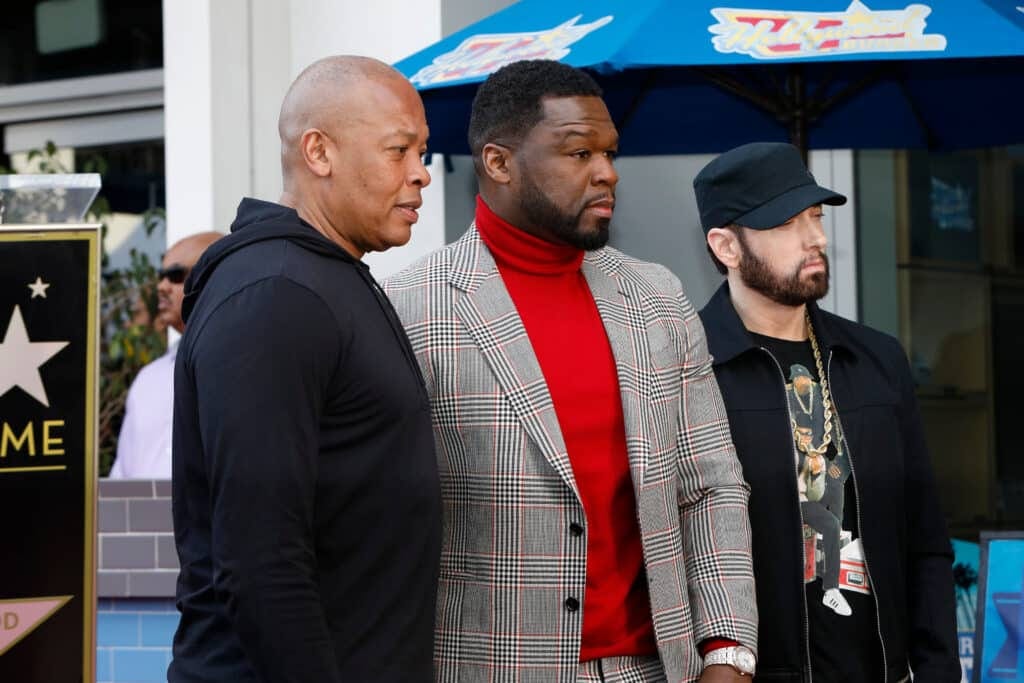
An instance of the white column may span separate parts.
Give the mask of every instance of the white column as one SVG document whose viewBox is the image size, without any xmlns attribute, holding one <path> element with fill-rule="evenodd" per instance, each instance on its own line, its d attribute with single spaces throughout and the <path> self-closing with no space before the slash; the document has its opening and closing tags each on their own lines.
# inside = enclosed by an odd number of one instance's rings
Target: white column
<svg viewBox="0 0 1024 683">
<path fill-rule="evenodd" d="M 208 0 L 210 13 L 211 78 L 210 82 L 211 96 L 213 191 L 213 224 L 209 226 L 196 226 L 196 230 L 211 229 L 227 232 L 236 214 L 237 205 L 242 197 L 253 194 L 253 167 L 252 84 L 262 76 L 253 69 L 251 54 L 261 48 L 251 41 L 251 21 L 252 9 L 250 0 Z"/>
<path fill-rule="evenodd" d="M 167 212 L 167 241 L 172 243 L 189 234 L 214 227 L 213 136 L 211 77 L 210 0 L 175 0 L 163 4 L 165 152 Z"/>
<path fill-rule="evenodd" d="M 361 54 L 392 63 L 441 39 L 441 0 L 410 2 L 406 0 L 381 0 L 371 3 L 360 0 L 291 0 L 291 34 L 292 78 L 313 61 L 332 54 Z M 413 237 L 406 246 L 367 255 L 364 260 L 370 265 L 374 276 L 379 279 L 395 272 L 416 259 L 444 245 L 444 168 L 442 156 L 435 154 L 429 170 L 433 181 L 424 192 L 419 222 L 413 227 Z"/>
<path fill-rule="evenodd" d="M 827 254 L 830 262 L 831 280 L 829 293 L 820 303 L 823 308 L 848 319 L 857 320 L 859 316 L 857 284 L 857 253 L 854 166 L 854 156 L 852 150 L 810 151 L 809 166 L 818 184 L 845 195 L 848 200 L 845 205 L 836 207 L 827 205 L 823 208 L 826 214 L 824 224 L 828 243 Z"/>
<path fill-rule="evenodd" d="M 251 7 L 250 0 L 177 0 L 163 3 L 164 35 L 166 189 L 169 244 L 189 234 L 212 229 L 227 232 L 234 215 L 239 198 L 252 193 L 254 175 L 252 133 Z"/>
<path fill-rule="evenodd" d="M 291 3 L 278 0 L 252 0 L 250 64 L 251 98 L 252 196 L 269 201 L 278 201 L 282 191 L 280 144 L 277 126 L 280 106 L 291 82 L 299 70 L 293 69 L 291 54 L 291 37 L 292 16 Z"/>
</svg>

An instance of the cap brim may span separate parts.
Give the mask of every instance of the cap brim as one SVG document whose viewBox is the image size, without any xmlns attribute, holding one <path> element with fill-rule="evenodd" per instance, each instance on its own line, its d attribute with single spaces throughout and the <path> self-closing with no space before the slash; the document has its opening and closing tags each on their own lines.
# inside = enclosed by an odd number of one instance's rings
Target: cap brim
<svg viewBox="0 0 1024 683">
<path fill-rule="evenodd" d="M 742 216 L 736 218 L 733 222 L 741 226 L 759 230 L 770 229 L 781 225 L 806 209 L 817 204 L 844 205 L 848 199 L 843 195 L 814 184 L 807 184 L 789 190 Z"/>
</svg>

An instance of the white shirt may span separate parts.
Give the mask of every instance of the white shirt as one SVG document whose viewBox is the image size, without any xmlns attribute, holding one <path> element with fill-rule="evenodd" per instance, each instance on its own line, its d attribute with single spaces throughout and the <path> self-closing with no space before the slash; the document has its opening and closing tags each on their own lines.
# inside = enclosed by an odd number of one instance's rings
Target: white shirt
<svg viewBox="0 0 1024 683">
<path fill-rule="evenodd" d="M 117 445 L 117 456 L 109 475 L 113 479 L 171 479 L 171 448 L 173 417 L 173 381 L 177 342 L 175 342 L 163 356 L 143 367 L 131 385 L 126 402 L 126 410 Z"/>
</svg>

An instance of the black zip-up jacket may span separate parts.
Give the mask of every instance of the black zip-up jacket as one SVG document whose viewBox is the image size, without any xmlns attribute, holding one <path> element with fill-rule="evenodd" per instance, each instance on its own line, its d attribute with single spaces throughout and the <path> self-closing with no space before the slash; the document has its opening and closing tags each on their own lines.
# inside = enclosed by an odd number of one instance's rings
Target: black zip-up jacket
<svg viewBox="0 0 1024 683">
<path fill-rule="evenodd" d="M 176 594 L 181 615 L 168 676 L 169 683 L 337 683 L 357 681 L 426 683 L 432 681 L 433 632 L 440 549 L 440 489 L 427 394 L 415 358 L 395 313 L 364 265 L 302 221 L 293 209 L 248 198 L 241 203 L 231 234 L 210 247 L 189 276 L 184 310 L 187 323 L 176 360 L 172 499 L 175 536 L 181 567 Z"/>
<path fill-rule="evenodd" d="M 888 683 L 902 681 L 911 667 L 917 683 L 955 683 L 961 680 L 956 635 L 952 550 L 936 493 L 907 359 L 896 339 L 866 327 L 808 305 L 822 353 L 831 392 L 851 460 L 860 520 L 860 534 L 876 602 Z M 759 617 L 757 681 L 807 682 L 811 680 L 804 608 L 802 522 L 796 485 L 794 450 L 782 372 L 769 353 L 755 345 L 730 301 L 728 285 L 724 283 L 700 313 L 729 420 L 733 440 L 751 491 L 749 507 Z"/>
</svg>

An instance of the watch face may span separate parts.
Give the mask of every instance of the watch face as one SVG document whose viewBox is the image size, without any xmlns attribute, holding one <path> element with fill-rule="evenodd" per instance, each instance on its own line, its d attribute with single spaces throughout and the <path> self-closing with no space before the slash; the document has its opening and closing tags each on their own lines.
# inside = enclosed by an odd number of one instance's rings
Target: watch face
<svg viewBox="0 0 1024 683">
<path fill-rule="evenodd" d="M 738 647 L 735 654 L 736 665 L 742 672 L 752 674 L 755 672 L 755 667 L 756 661 L 752 652 L 748 649 L 744 647 Z"/>
</svg>

